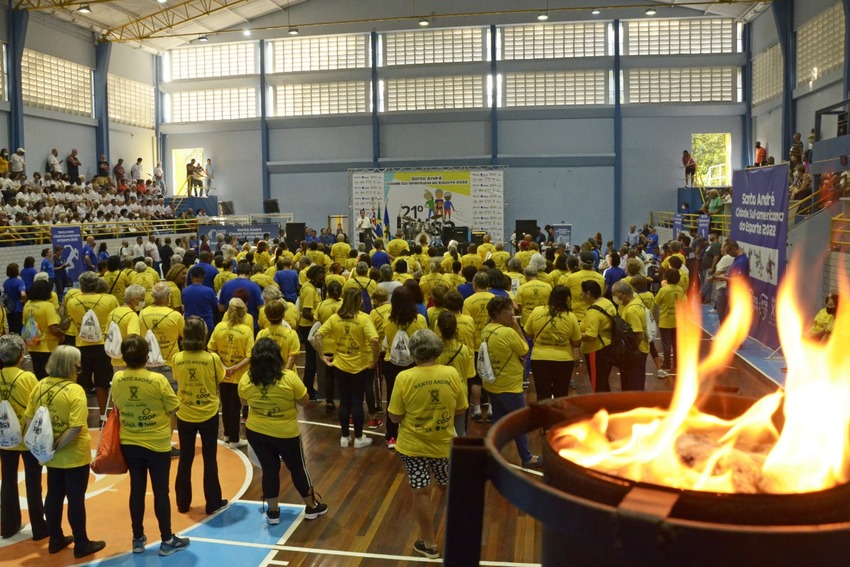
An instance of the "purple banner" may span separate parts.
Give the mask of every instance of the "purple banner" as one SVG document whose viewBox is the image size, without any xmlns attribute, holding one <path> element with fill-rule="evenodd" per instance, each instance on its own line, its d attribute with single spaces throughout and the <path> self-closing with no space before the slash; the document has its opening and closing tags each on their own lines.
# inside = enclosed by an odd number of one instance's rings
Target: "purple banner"
<svg viewBox="0 0 850 567">
<path fill-rule="evenodd" d="M 82 254 L 82 237 L 81 226 L 77 225 L 75 226 L 55 226 L 51 228 L 52 245 L 55 247 L 60 246 L 63 248 L 61 259 L 63 263 L 67 263 L 66 273 L 74 282 L 78 281 L 79 276 L 84 270 L 84 262 Z"/>
<path fill-rule="evenodd" d="M 776 319 L 776 302 L 778 285 L 784 274 L 786 262 L 788 194 L 788 165 L 734 171 L 733 176 L 733 197 L 731 238 L 737 241 L 749 260 L 754 318 L 750 336 L 771 348 L 779 348 L 779 343 Z"/>
</svg>

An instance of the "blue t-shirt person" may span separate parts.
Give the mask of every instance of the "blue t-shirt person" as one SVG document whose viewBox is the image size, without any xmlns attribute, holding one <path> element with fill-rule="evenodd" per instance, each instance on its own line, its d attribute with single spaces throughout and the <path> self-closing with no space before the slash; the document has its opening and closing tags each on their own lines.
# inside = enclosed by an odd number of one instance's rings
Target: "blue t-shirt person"
<svg viewBox="0 0 850 567">
<path fill-rule="evenodd" d="M 274 280 L 278 285 L 281 290 L 283 296 L 286 301 L 291 303 L 296 301 L 298 297 L 299 285 L 299 277 L 298 272 L 292 269 L 286 269 L 277 271 L 274 277 Z"/>
<path fill-rule="evenodd" d="M 261 288 L 257 284 L 246 277 L 238 277 L 225 283 L 220 290 L 219 299 L 219 305 L 227 309 L 230 300 L 237 289 L 243 288 L 247 290 L 249 294 L 249 299 L 247 305 L 247 311 L 254 319 L 255 331 L 259 330 L 259 307 L 264 304 Z"/>
<path fill-rule="evenodd" d="M 22 313 L 23 309 L 23 304 L 22 297 L 26 290 L 24 282 L 19 276 L 14 278 L 8 278 L 3 285 L 3 291 L 14 303 L 13 313 Z"/>
<path fill-rule="evenodd" d="M 55 269 L 53 261 L 45 257 L 42 260 L 40 267 L 40 272 L 46 272 L 50 280 L 55 279 Z"/>
<path fill-rule="evenodd" d="M 29 268 L 23 268 L 20 273 L 20 276 L 24 283 L 25 289 L 27 292 L 33 286 L 34 279 L 38 272 L 33 266 Z"/>
<path fill-rule="evenodd" d="M 182 291 L 182 296 L 184 311 L 184 317 L 197 316 L 204 320 L 206 324 L 208 332 L 212 333 L 215 325 L 214 320 L 214 315 L 218 305 L 218 299 L 214 290 L 202 284 L 196 283 L 192 283 Z"/>
<path fill-rule="evenodd" d="M 82 249 L 83 257 L 83 261 L 85 270 L 92 271 L 97 271 L 97 267 L 98 261 L 97 255 L 93 247 L 88 244 L 85 244 Z"/>
<path fill-rule="evenodd" d="M 389 256 L 385 251 L 381 250 L 376 250 L 371 257 L 372 267 L 379 268 L 384 265 L 390 264 L 390 260 Z"/>
</svg>

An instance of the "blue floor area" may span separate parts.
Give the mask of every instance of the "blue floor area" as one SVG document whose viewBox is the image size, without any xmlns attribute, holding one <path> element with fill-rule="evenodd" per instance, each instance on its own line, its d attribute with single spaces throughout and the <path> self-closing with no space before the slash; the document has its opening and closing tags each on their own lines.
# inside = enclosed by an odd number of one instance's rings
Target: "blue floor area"
<svg viewBox="0 0 850 567">
<path fill-rule="evenodd" d="M 207 521 L 180 534 L 191 539 L 190 547 L 166 559 L 159 556 L 159 541 L 153 542 L 147 546 L 144 554 L 130 554 L 130 539 L 126 541 L 128 553 L 91 563 L 99 567 L 136 567 L 161 566 L 165 559 L 170 567 L 185 567 L 220 564 L 229 564 L 243 566 L 256 566 L 261 564 L 271 550 L 271 546 L 278 544 L 286 533 L 297 521 L 304 507 L 280 505 L 280 524 L 273 526 L 267 524 L 264 513 L 260 511 L 261 503 L 239 501 L 230 505 L 226 510 Z M 202 541 L 198 539 L 217 541 Z"/>
<path fill-rule="evenodd" d="M 737 354 L 741 359 L 756 370 L 781 387 L 784 387 L 786 374 L 782 370 L 786 365 L 784 358 L 781 351 L 774 354 L 774 350 L 753 339 L 748 337 L 738 349 Z M 713 305 L 705 303 L 702 307 L 702 329 L 713 337 L 716 333 L 719 326 L 719 316 L 709 312 Z"/>
</svg>

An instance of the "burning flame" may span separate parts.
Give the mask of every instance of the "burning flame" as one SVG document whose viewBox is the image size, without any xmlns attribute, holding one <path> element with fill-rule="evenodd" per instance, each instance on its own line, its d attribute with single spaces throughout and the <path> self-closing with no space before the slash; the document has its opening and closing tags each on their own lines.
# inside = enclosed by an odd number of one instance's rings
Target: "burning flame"
<svg viewBox="0 0 850 567">
<path fill-rule="evenodd" d="M 850 481 L 850 358 L 847 354 L 850 331 L 850 301 L 840 301 L 832 335 L 826 343 L 804 338 L 804 322 L 794 299 L 797 265 L 793 262 L 778 295 L 777 320 L 787 365 L 786 389 L 763 397 L 740 417 L 728 421 L 698 410 L 698 401 L 747 336 L 753 313 L 750 289 L 742 282 L 731 282 L 729 315 L 712 342 L 710 353 L 700 362 L 699 347 L 701 338 L 699 306 L 694 296 L 677 307 L 678 377 L 670 409 L 642 408 L 610 415 L 603 409 L 588 420 L 565 426 L 551 440 L 561 456 L 587 468 L 628 479 L 683 489 L 729 493 L 801 493 L 826 489 Z M 781 433 L 773 422 L 777 413 L 785 417 Z M 842 286 L 842 296 L 848 297 L 848 285 Z"/>
</svg>

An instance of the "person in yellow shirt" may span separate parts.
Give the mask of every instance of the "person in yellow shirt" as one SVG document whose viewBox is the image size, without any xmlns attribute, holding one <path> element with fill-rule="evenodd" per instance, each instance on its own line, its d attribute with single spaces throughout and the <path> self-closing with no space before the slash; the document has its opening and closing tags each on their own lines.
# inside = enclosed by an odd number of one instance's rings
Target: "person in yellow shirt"
<svg viewBox="0 0 850 567">
<path fill-rule="evenodd" d="M 815 316 L 811 327 L 807 335 L 809 339 L 817 341 L 825 341 L 829 339 L 832 333 L 835 317 L 838 307 L 839 296 L 837 291 L 834 291 L 826 298 L 825 305 Z"/>
<path fill-rule="evenodd" d="M 125 289 L 131 284 L 130 279 L 126 273 L 121 270 L 121 260 L 119 256 L 110 256 L 107 262 L 107 272 L 102 276 L 109 287 L 109 293 L 113 294 L 119 303 L 123 302 Z"/>
<path fill-rule="evenodd" d="M 121 448 L 127 463 L 130 479 L 129 505 L 133 535 L 132 545 L 134 554 L 143 552 L 147 541 L 144 529 L 145 501 L 149 474 L 154 500 L 154 509 L 159 527 L 161 539 L 159 554 L 165 556 L 184 550 L 189 546 L 189 540 L 178 536 L 171 530 L 171 510 L 169 492 L 171 457 L 171 418 L 179 406 L 178 398 L 164 375 L 147 370 L 148 343 L 138 335 L 131 335 L 122 341 L 121 350 L 127 369 L 118 372 L 114 377 L 112 393 L 115 406 L 120 412 L 120 432 Z"/>
<path fill-rule="evenodd" d="M 305 506 L 305 519 L 313 520 L 327 513 L 328 505 L 320 501 L 314 489 L 311 478 L 306 469 L 303 447 L 297 420 L 298 414 L 296 405 L 308 406 L 309 396 L 303 383 L 294 371 L 284 369 L 279 347 L 270 339 L 264 338 L 257 341 L 250 355 L 250 370 L 240 378 L 237 395 L 245 400 L 249 408 L 246 424 L 246 434 L 251 447 L 257 456 L 262 468 L 262 497 L 269 504 L 265 519 L 270 526 L 280 524 L 279 498 L 280 494 L 280 464 L 282 460 L 290 472 L 292 483 L 303 499 Z"/>
<path fill-rule="evenodd" d="M 519 251 L 514 255 L 514 259 L 518 260 L 520 263 L 521 270 L 528 266 L 532 252 L 529 247 L 530 243 L 524 240 L 525 241 L 520 242 Z"/>
<path fill-rule="evenodd" d="M 272 261 L 268 251 L 268 243 L 262 239 L 257 245 L 256 251 L 254 255 L 254 264 L 262 266 L 262 271 L 266 270 L 272 265 Z"/>
<path fill-rule="evenodd" d="M 453 263 L 461 261 L 458 253 L 456 241 L 452 240 L 447 247 L 447 251 L 441 260 L 441 265 L 445 274 L 450 274 L 453 270 Z"/>
<path fill-rule="evenodd" d="M 265 269 L 261 264 L 255 263 L 252 268 L 252 273 L 250 280 L 258 284 L 261 289 L 271 286 L 275 287 L 279 287 L 272 277 L 269 276 L 264 273 Z"/>
<path fill-rule="evenodd" d="M 421 277 L 419 281 L 426 305 L 431 305 L 432 303 L 431 299 L 433 291 L 438 284 L 447 285 L 444 276 L 440 260 L 435 258 L 430 261 L 429 272 Z"/>
<path fill-rule="evenodd" d="M 216 453 L 219 424 L 219 407 L 218 386 L 224 378 L 225 370 L 219 355 L 206 351 L 207 339 L 206 323 L 198 316 L 190 316 L 186 321 L 182 346 L 183 350 L 175 355 L 173 362 L 173 373 L 178 385 L 177 398 L 179 403 L 176 414 L 178 435 L 181 448 L 175 483 L 175 492 L 178 511 L 185 513 L 190 510 L 193 494 L 191 476 L 195 454 L 196 437 L 200 435 L 203 461 L 203 487 L 206 514 L 212 514 L 228 504 L 223 498 L 219 480 Z"/>
<path fill-rule="evenodd" d="M 562 254 L 556 258 L 554 266 L 556 267 L 549 274 L 549 282 L 552 287 L 554 287 L 560 283 L 562 277 L 569 275 L 570 272 L 567 266 L 568 254 Z"/>
<path fill-rule="evenodd" d="M 147 306 L 139 312 L 139 334 L 144 338 L 150 329 L 157 341 L 162 354 L 164 365 L 157 367 L 157 371 L 163 374 L 173 386 L 176 385 L 171 369 L 173 357 L 180 350 L 179 343 L 183 336 L 185 321 L 181 314 L 167 306 L 171 296 L 171 292 L 166 282 L 158 282 L 153 289 L 153 304 Z"/>
<path fill-rule="evenodd" d="M 268 327 L 270 323 L 265 313 L 265 306 L 271 301 L 279 300 L 285 308 L 282 324 L 294 330 L 297 328 L 298 320 L 298 313 L 295 305 L 284 300 L 281 292 L 279 288 L 270 286 L 263 290 L 262 295 L 265 304 L 259 307 L 259 317 L 258 322 L 260 329 L 264 329 Z"/>
<path fill-rule="evenodd" d="M 482 239 L 482 244 L 477 247 L 477 254 L 481 257 L 482 261 L 485 261 L 492 258 L 492 256 L 496 251 L 496 247 L 491 242 L 491 237 L 489 233 L 485 233 Z"/>
<path fill-rule="evenodd" d="M 147 266 L 144 262 L 140 261 L 135 264 L 135 271 L 130 280 L 132 284 L 144 287 L 146 291 L 146 301 L 149 305 L 153 303 L 152 292 L 154 284 L 158 282 L 158 278 L 154 279 L 147 270 Z"/>
<path fill-rule="evenodd" d="M 520 311 L 521 325 L 524 327 L 527 322 L 530 315 L 535 308 L 548 304 L 550 295 L 552 290 L 548 283 L 541 282 L 538 278 L 538 273 L 536 268 L 529 266 L 524 271 L 526 282 L 519 287 L 516 293 L 516 302 Z"/>
<path fill-rule="evenodd" d="M 679 285 L 686 294 L 688 290 L 690 283 L 689 273 L 686 267 L 682 264 L 680 259 L 676 256 L 671 256 L 668 263 L 671 269 L 677 270 L 680 274 Z"/>
<path fill-rule="evenodd" d="M 640 299 L 646 309 L 648 309 L 653 320 L 656 321 L 656 330 L 657 328 L 657 305 L 653 293 L 647 290 L 647 279 L 638 274 L 631 277 L 627 278 L 635 292 L 636 297 Z M 653 361 L 657 369 L 657 378 L 665 378 L 669 373 L 662 368 L 663 364 L 654 341 L 649 341 L 649 354 Z"/>
<path fill-rule="evenodd" d="M 71 346 L 75 346 L 78 332 L 76 325 L 70 315 L 70 306 L 74 302 L 70 301 L 82 291 L 78 288 L 68 288 L 65 293 L 62 304 L 63 314 L 64 312 L 63 326 L 67 325 L 67 329 L 64 329 L 65 335 L 65 339 L 64 344 Z"/>
<path fill-rule="evenodd" d="M 438 486 L 445 487 L 448 481 L 449 453 L 455 428 L 446 426 L 454 416 L 462 415 L 468 406 L 462 378 L 453 367 L 438 364 L 437 359 L 444 351 L 444 345 L 436 335 L 428 329 L 415 332 L 410 341 L 410 350 L 417 366 L 398 374 L 398 383 L 389 402 L 389 416 L 398 427 L 399 437 L 396 449 L 405 466 L 412 491 L 414 512 L 420 531 L 420 536 L 414 544 L 414 550 L 431 559 L 439 557 L 436 540 L 436 530 L 433 520 L 434 514 L 430 484 L 432 474 Z"/>
<path fill-rule="evenodd" d="M 361 261 L 356 264 L 355 269 L 355 274 L 350 277 L 343 286 L 343 292 L 350 288 L 354 288 L 361 292 L 365 291 L 371 296 L 377 287 L 377 283 L 368 277 L 368 273 L 369 267 L 367 263 Z"/>
<path fill-rule="evenodd" d="M 389 317 L 392 305 L 388 302 L 389 296 L 387 290 L 377 286 L 371 296 L 373 308 L 369 315 L 372 322 L 378 334 L 381 353 L 376 367 L 375 380 L 372 388 L 367 388 L 366 393 L 367 406 L 370 414 L 369 429 L 375 429 L 384 423 L 380 416 L 383 411 L 383 406 L 381 392 L 381 386 L 383 382 L 384 363 L 386 343 L 384 328 Z"/>
<path fill-rule="evenodd" d="M 337 282 L 341 287 L 345 286 L 346 282 L 346 278 L 343 274 L 343 266 L 339 263 L 335 262 L 331 264 L 325 277 L 325 284 L 326 288 L 331 282 Z"/>
<path fill-rule="evenodd" d="M 484 388 L 488 393 L 493 413 L 494 423 L 509 413 L 525 406 L 525 400 L 523 392 L 523 358 L 528 352 L 528 345 L 522 330 L 514 318 L 513 303 L 508 297 L 495 297 L 486 305 L 490 321 L 481 333 L 482 342 L 486 342 L 490 361 L 496 381 L 490 383 L 484 382 Z M 542 458 L 532 454 L 529 448 L 527 435 L 523 434 L 514 440 L 523 467 L 539 467 L 542 463 Z"/>
<path fill-rule="evenodd" d="M 630 325 L 638 347 L 629 361 L 623 363 L 620 369 L 622 391 L 645 391 L 646 371 L 646 361 L 649 351 L 649 347 L 645 332 L 646 320 L 644 304 L 635 294 L 633 289 L 627 281 L 621 280 L 612 285 L 612 294 L 614 301 L 619 307 L 619 313 L 623 320 Z"/>
<path fill-rule="evenodd" d="M 507 271 L 507 265 L 510 258 L 510 253 L 504 250 L 504 242 L 498 242 L 494 245 L 495 249 L 490 258 L 494 263 L 496 268 L 503 272 L 503 273 Z"/>
<path fill-rule="evenodd" d="M 655 302 L 658 306 L 659 314 L 658 322 L 659 334 L 662 342 L 663 362 L 661 367 L 664 371 L 669 372 L 674 369 L 677 361 L 676 354 L 676 305 L 682 301 L 686 300 L 685 290 L 680 286 L 680 272 L 672 268 L 665 272 L 666 285 L 661 287 L 655 297 Z"/>
<path fill-rule="evenodd" d="M 131 285 L 126 288 L 123 305 L 112 311 L 108 317 L 107 333 L 110 323 L 115 322 L 118 327 L 121 334 L 122 340 L 133 334 L 140 334 L 138 312 L 145 307 L 145 290 L 141 286 Z M 112 358 L 112 364 L 114 372 L 126 366 L 122 358 Z"/>
<path fill-rule="evenodd" d="M 496 296 L 488 291 L 489 277 L 485 272 L 478 272 L 473 278 L 473 289 L 474 293 L 463 302 L 463 314 L 472 318 L 475 326 L 474 343 L 474 351 L 476 358 L 481 342 L 481 333 L 489 322 L 489 315 L 487 311 L 487 304 Z M 471 382 L 471 388 L 469 396 L 469 401 L 472 407 L 472 419 L 478 422 L 484 421 L 481 410 L 481 397 L 482 385 L 480 376 L 476 376 Z"/>
<path fill-rule="evenodd" d="M 294 370 L 297 356 L 300 351 L 300 341 L 296 332 L 292 326 L 284 325 L 285 313 L 295 309 L 286 306 L 283 299 L 267 299 L 264 309 L 266 324 L 257 335 L 257 341 L 261 338 L 270 338 L 279 346 L 286 370 Z"/>
<path fill-rule="evenodd" d="M 669 262 L 671 258 L 676 257 L 681 261 L 681 265 L 684 265 L 686 260 L 685 256 L 681 252 L 682 244 L 678 240 L 674 240 L 669 243 L 671 255 L 664 259 L 662 263 L 662 267 L 665 271 L 671 267 Z"/>
<path fill-rule="evenodd" d="M 225 377 L 220 386 L 222 420 L 225 437 L 229 443 L 230 448 L 234 450 L 247 445 L 247 441 L 239 439 L 241 405 L 238 389 L 240 379 L 247 369 L 250 362 L 251 350 L 254 344 L 253 328 L 243 324 L 246 313 L 245 302 L 235 297 L 230 300 L 222 322 L 215 327 L 207 346 L 210 351 L 219 355 L 226 370 Z"/>
<path fill-rule="evenodd" d="M 504 273 L 511 281 L 511 290 L 515 295 L 520 286 L 527 282 L 527 281 L 523 273 L 523 268 L 519 259 L 517 258 L 513 258 L 507 262 L 507 272 Z"/>
<path fill-rule="evenodd" d="M 168 306 L 182 314 L 183 312 L 182 290 L 184 289 L 188 272 L 188 268 L 182 264 L 176 264 L 171 267 L 166 275 L 165 279 L 170 291 L 170 296 Z"/>
<path fill-rule="evenodd" d="M 568 396 L 581 338 L 580 326 L 577 319 L 570 309 L 571 302 L 569 289 L 561 285 L 556 285 L 549 297 L 547 305 L 535 307 L 524 325 L 525 334 L 532 339 L 531 365 L 538 401 Z"/>
<path fill-rule="evenodd" d="M 112 368 L 111 363 L 103 348 L 104 336 L 108 328 L 107 317 L 119 304 L 113 295 L 98 292 L 101 279 L 93 272 L 84 272 L 79 278 L 81 293 L 75 295 L 69 300 L 67 313 L 73 322 L 76 329 L 80 329 L 83 317 L 90 310 L 94 311 L 101 329 L 99 340 L 86 340 L 78 334 L 76 338 L 76 345 L 80 350 L 82 359 L 80 376 L 77 381 L 79 385 L 86 389 L 95 388 L 101 415 L 105 415 L 105 410 L 109 386 L 112 378 Z"/>
<path fill-rule="evenodd" d="M 357 250 L 353 249 L 349 251 L 349 255 L 344 264 L 344 270 L 350 274 L 354 274 L 357 263 L 360 261 L 360 254 Z"/>
<path fill-rule="evenodd" d="M 580 259 L 579 270 L 564 277 L 562 277 L 559 283 L 569 288 L 573 298 L 581 297 L 583 290 L 582 284 L 586 281 L 595 281 L 599 286 L 604 296 L 605 289 L 604 277 L 593 269 L 594 257 L 592 252 L 585 251 L 580 253 L 579 261 Z M 580 301 L 573 303 L 573 311 L 580 322 L 582 321 L 589 305 L 585 302 Z"/>
<path fill-rule="evenodd" d="M 32 362 L 33 371 L 38 380 L 47 377 L 46 364 L 51 352 L 64 340 L 64 334 L 59 327 L 60 319 L 58 312 L 51 301 L 51 286 L 49 281 L 34 281 L 28 292 L 28 301 L 24 304 L 22 321 L 25 329 L 31 316 L 38 327 L 39 334 L 28 347 Z"/>
<path fill-rule="evenodd" d="M 305 367 L 303 377 L 304 382 L 312 401 L 318 398 L 314 385 L 316 374 L 316 351 L 308 339 L 311 327 L 318 321 L 316 312 L 321 299 L 318 287 L 324 278 L 324 269 L 320 266 L 310 266 L 307 272 L 309 282 L 303 283 L 299 293 L 299 304 L 300 310 L 297 331 L 302 342 L 305 346 Z"/>
<path fill-rule="evenodd" d="M 344 266 L 351 250 L 351 246 L 345 241 L 345 234 L 338 234 L 336 237 L 336 242 L 331 246 L 330 255 L 333 261 Z"/>
<path fill-rule="evenodd" d="M 393 239 L 386 245 L 386 251 L 392 260 L 400 256 L 402 251 L 406 250 L 409 251 L 410 249 L 408 242 L 404 239 L 404 235 L 402 231 L 398 231 Z"/>
<path fill-rule="evenodd" d="M 461 274 L 462 267 L 460 261 L 453 261 L 449 272 L 444 273 L 443 279 L 451 288 L 456 289 L 465 282 L 465 278 Z"/>
<path fill-rule="evenodd" d="M 462 382 L 462 393 L 468 405 L 469 380 L 476 375 L 474 354 L 472 349 L 458 340 L 458 320 L 451 311 L 443 311 L 437 319 L 436 326 L 438 331 L 437 335 L 443 342 L 443 350 L 441 355 L 437 358 L 436 363 L 454 368 L 457 372 Z M 454 417 L 454 425 L 457 437 L 466 437 L 466 415 L 460 414 Z"/>
<path fill-rule="evenodd" d="M 426 319 L 429 327 L 432 331 L 436 332 L 437 323 L 437 319 L 441 312 L 445 311 L 445 296 L 449 293 L 450 289 L 445 283 L 439 282 L 433 288 L 430 302 L 432 306 L 427 308 L 427 315 Z"/>
<path fill-rule="evenodd" d="M 396 281 L 403 284 L 414 277 L 408 272 L 408 264 L 406 260 L 402 258 L 398 260 L 395 264 L 394 268 L 396 273 L 392 281 Z"/>
<path fill-rule="evenodd" d="M 474 266 L 476 269 L 480 269 L 484 261 L 481 257 L 477 252 L 478 248 L 475 244 L 470 244 L 467 250 L 467 254 L 462 255 L 460 259 L 462 267 L 470 266 Z"/>
<path fill-rule="evenodd" d="M 580 283 L 581 293 L 573 304 L 577 307 L 579 303 L 584 303 L 586 311 L 584 318 L 580 322 L 580 329 L 582 333 L 580 350 L 584 357 L 593 392 L 610 392 L 609 377 L 613 364 L 610 353 L 610 347 L 612 335 L 612 325 L 610 317 L 614 317 L 617 313 L 615 305 L 602 295 L 602 288 L 598 281 L 592 280 L 586 280 Z"/>
<path fill-rule="evenodd" d="M 299 263 L 299 285 L 303 286 L 311 280 L 308 275 L 309 269 L 313 266 L 313 262 L 307 257 L 303 257 Z M 324 271 L 323 266 L 319 266 Z"/>
<path fill-rule="evenodd" d="M 327 288 L 328 297 L 321 302 L 316 310 L 318 323 L 323 324 L 342 307 L 342 285 L 335 281 L 330 283 Z M 332 365 L 317 365 L 317 380 L 325 395 L 326 410 L 329 414 L 336 409 L 334 403 L 336 382 L 334 369 Z M 319 357 L 332 355 L 335 347 L 334 337 L 327 337 L 323 344 L 326 350 L 322 352 L 317 350 Z"/>
<path fill-rule="evenodd" d="M 316 242 L 311 242 L 306 253 L 306 257 L 310 259 L 313 264 L 326 268 L 330 265 L 329 259 L 323 251 L 319 248 L 319 244 Z"/>
<path fill-rule="evenodd" d="M 33 389 L 25 413 L 27 430 L 39 406 L 44 406 L 49 410 L 52 421 L 55 455 L 47 464 L 47 491 L 44 506 L 47 529 L 50 536 L 48 550 L 53 555 L 75 542 L 74 558 L 83 558 L 105 548 L 105 542 L 89 539 L 86 527 L 85 495 L 90 473 L 91 453 L 91 440 L 87 426 L 88 410 L 85 390 L 75 382 L 81 362 L 80 350 L 73 346 L 59 345 L 53 352 L 47 363 L 48 377 L 40 381 Z M 62 525 L 62 511 L 66 498 L 68 509 L 67 515 L 73 536 L 65 536 Z M 91 274 L 97 280 L 95 272 L 84 272 L 80 278 L 82 284 L 84 274 Z"/>
<path fill-rule="evenodd" d="M 32 530 L 33 540 L 38 541 L 48 537 L 48 530 L 44 515 L 44 507 L 42 497 L 42 467 L 23 442 L 16 446 L 0 449 L 0 482 L 3 486 L 0 490 L 0 538 L 10 538 L 22 529 L 22 521 L 18 487 L 19 482 L 18 473 L 20 459 L 23 463 L 26 492 L 27 510 Z M 21 425 L 26 423 L 25 412 L 33 391 L 39 382 L 34 374 L 21 369 L 21 364 L 27 348 L 20 336 L 15 334 L 0 336 L 0 399 L 8 400 L 12 410 Z"/>
<path fill-rule="evenodd" d="M 225 262 L 221 256 L 216 256 L 215 261 L 215 266 L 218 270 L 220 272 L 215 276 L 213 286 L 214 290 L 218 295 L 223 285 L 229 281 L 238 277 L 232 270 L 225 268 Z"/>
<path fill-rule="evenodd" d="M 365 392 L 374 380 L 374 372 L 380 353 L 380 345 L 377 331 L 372 323 L 370 316 L 361 311 L 362 301 L 362 293 L 350 287 L 345 293 L 341 306 L 338 311 L 325 320 L 317 333 L 316 345 L 322 361 L 327 367 L 334 366 L 340 395 L 339 418 L 341 430 L 340 446 L 346 448 L 351 443 L 349 420 L 353 420 L 354 432 L 353 444 L 355 448 L 363 448 L 372 444 L 373 439 L 363 436 L 364 417 L 363 406 Z"/>
</svg>

